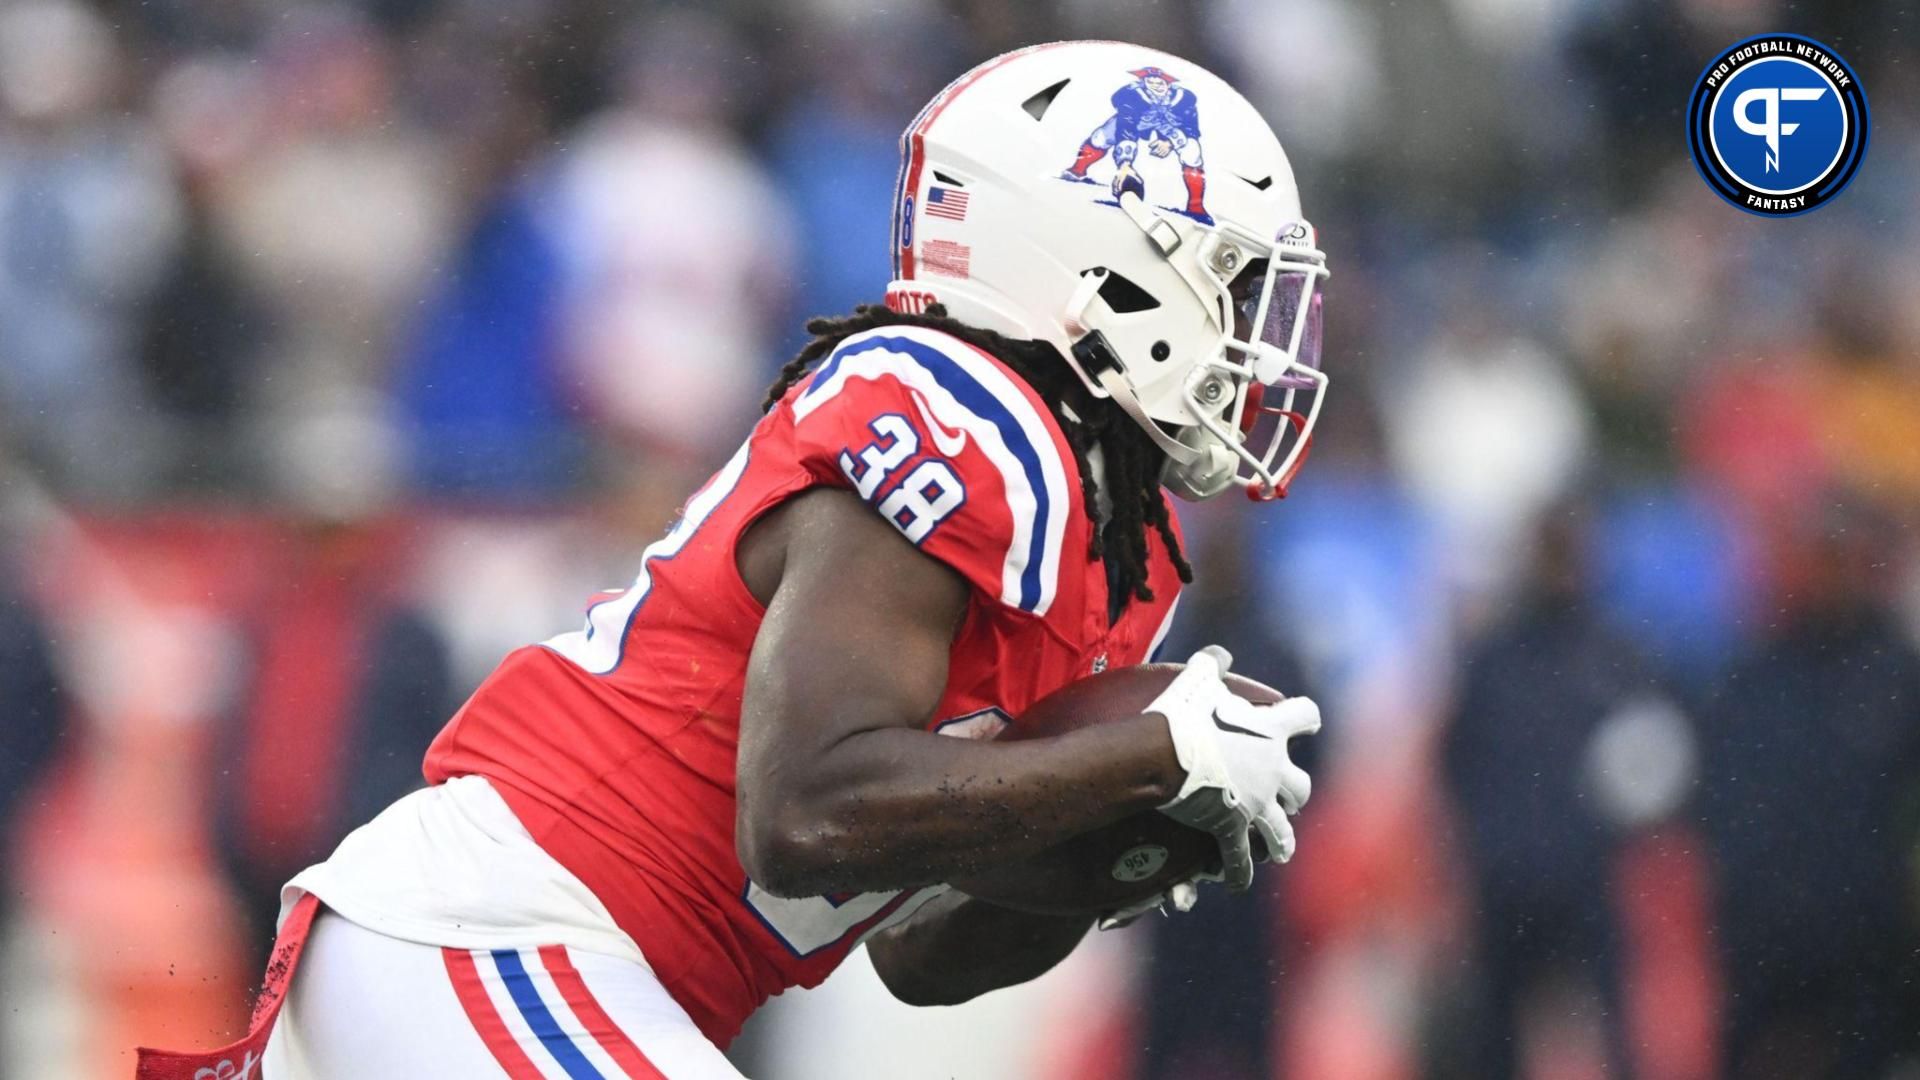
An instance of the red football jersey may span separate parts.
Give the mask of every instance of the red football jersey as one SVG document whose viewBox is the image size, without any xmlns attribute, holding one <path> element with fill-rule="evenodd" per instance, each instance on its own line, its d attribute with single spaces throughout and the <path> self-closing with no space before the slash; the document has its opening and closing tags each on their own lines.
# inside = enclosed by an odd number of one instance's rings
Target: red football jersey
<svg viewBox="0 0 1920 1080">
<path fill-rule="evenodd" d="M 634 585 L 591 606 L 583 629 L 510 654 L 434 742 L 425 765 L 430 783 L 469 773 L 488 777 L 545 850 L 586 883 L 637 943 L 660 979 L 708 1037 L 724 1047 L 764 999 L 792 985 L 817 985 L 868 934 L 911 913 L 928 891 L 791 899 L 774 898 L 749 881 L 734 852 L 737 731 L 748 657 L 764 613 L 738 576 L 735 546 L 751 522 L 795 493 L 820 484 L 852 489 L 926 553 L 959 571 L 973 585 L 968 610 L 952 649 L 948 682 L 927 729 L 987 738 L 1060 686 L 1106 667 L 1144 663 L 1169 622 L 1180 583 L 1162 544 L 1150 537 L 1152 603 L 1132 602 L 1110 626 L 1105 567 L 1088 557 L 1091 523 L 1069 444 L 1034 389 L 993 357 L 939 331 L 895 327 L 851 336 L 758 423 L 744 446 L 688 503 L 675 527 L 644 552 Z"/>
</svg>

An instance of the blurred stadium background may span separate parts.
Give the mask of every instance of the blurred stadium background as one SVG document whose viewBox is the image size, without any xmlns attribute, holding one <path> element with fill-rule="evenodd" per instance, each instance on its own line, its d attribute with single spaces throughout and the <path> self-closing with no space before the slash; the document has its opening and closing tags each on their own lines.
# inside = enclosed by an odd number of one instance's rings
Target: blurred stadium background
<svg viewBox="0 0 1920 1080">
<path fill-rule="evenodd" d="M 1329 404 L 1313 463 L 1285 505 L 1193 510 L 1203 578 L 1183 612 L 1181 642 L 1226 641 L 1249 673 L 1320 696 L 1329 717 L 1298 862 L 1261 878 L 1256 897 L 1099 939 L 1044 981 L 955 1011 L 895 1008 L 856 962 L 821 991 L 775 1002 L 736 1051 L 763 1077 L 1651 1078 L 1920 1076 L 1920 874 L 1920 549 L 1920 161 L 1920 18 L 1909 3 L 1790 4 L 1773 0 L 1169 0 L 736 0 L 698 5 L 553 1 L 0 0 L 0 817 L 11 853 L 0 865 L 0 1076 L 126 1077 L 134 1043 L 213 1045 L 237 1032 L 268 939 L 277 884 L 418 778 L 420 748 L 505 650 L 574 624 L 580 598 L 631 575 L 636 554 L 738 436 L 808 314 L 841 312 L 882 293 L 897 131 L 943 81 L 1004 48 L 1060 37 L 1128 38 L 1207 62 L 1270 112 L 1330 255 Z M 1854 187 L 1816 215 L 1762 221 L 1719 202 L 1687 163 L 1680 109 L 1704 60 L 1739 37 L 1781 29 L 1819 37 L 1855 64 L 1874 106 L 1874 143 Z"/>
</svg>

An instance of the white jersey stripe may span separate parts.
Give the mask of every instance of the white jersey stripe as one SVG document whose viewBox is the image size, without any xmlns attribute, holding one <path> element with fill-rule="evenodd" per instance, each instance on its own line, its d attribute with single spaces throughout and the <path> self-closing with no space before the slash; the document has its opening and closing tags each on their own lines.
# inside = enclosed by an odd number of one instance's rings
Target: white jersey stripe
<svg viewBox="0 0 1920 1080">
<path fill-rule="evenodd" d="M 1159 660 L 1158 654 L 1170 632 L 1179 606 L 1180 597 L 1176 596 L 1174 600 L 1170 605 L 1159 627 L 1153 637 L 1146 655 L 1148 662 L 1155 662 Z"/>
<path fill-rule="evenodd" d="M 1043 614 L 1053 599 L 1059 576 L 1065 528 L 1073 504 L 1068 470 L 1055 445 L 1047 421 L 1005 371 L 972 348 L 936 331 L 920 328 L 905 328 L 900 332 L 946 352 L 995 397 L 1016 419 L 1039 459 L 1045 487 L 1055 511 L 1047 520 L 1040 572 L 1044 597 L 1036 613 Z"/>
</svg>

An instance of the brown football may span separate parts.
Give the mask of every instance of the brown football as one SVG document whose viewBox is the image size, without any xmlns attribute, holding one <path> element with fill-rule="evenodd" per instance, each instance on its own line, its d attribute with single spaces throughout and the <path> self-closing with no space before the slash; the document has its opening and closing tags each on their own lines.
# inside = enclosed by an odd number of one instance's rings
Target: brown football
<svg viewBox="0 0 1920 1080">
<path fill-rule="evenodd" d="M 1212 836 L 1182 825 L 1151 809 L 1081 835 L 1020 862 L 953 882 L 954 889 L 1005 907 L 1043 913 L 1093 915 L 1113 911 L 1145 899 L 1218 863 L 1218 847 Z M 1111 670 L 1079 680 L 1039 700 L 999 738 L 1015 740 L 1061 735 L 1104 720 L 1142 713 L 1182 669 L 1180 664 L 1152 664 Z M 1283 694 L 1253 680 L 1230 674 L 1226 678 L 1233 692 L 1262 705 L 1282 700 Z"/>
</svg>

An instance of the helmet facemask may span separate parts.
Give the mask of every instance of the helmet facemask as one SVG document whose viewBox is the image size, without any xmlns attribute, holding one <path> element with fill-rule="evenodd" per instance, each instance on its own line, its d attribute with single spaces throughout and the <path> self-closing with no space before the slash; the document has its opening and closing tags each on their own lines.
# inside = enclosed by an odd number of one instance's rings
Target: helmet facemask
<svg viewBox="0 0 1920 1080">
<path fill-rule="evenodd" d="M 1323 326 L 1321 280 L 1328 276 L 1324 254 L 1312 246 L 1312 227 L 1297 223 L 1270 243 L 1260 244 L 1226 225 L 1202 241 L 1200 260 L 1204 273 L 1223 291 L 1239 316 L 1223 339 L 1220 354 L 1198 366 L 1186 387 L 1186 405 L 1202 431 L 1236 458 L 1231 481 L 1243 482 L 1250 497 L 1262 501 L 1282 498 L 1307 457 L 1329 379 L 1320 369 Z M 1258 287 L 1236 297 L 1230 271 L 1250 264 L 1257 275 Z M 1231 407 L 1220 409 L 1218 379 L 1225 379 L 1232 392 Z"/>
<path fill-rule="evenodd" d="M 1125 195 L 1121 204 L 1161 248 L 1163 254 L 1204 308 L 1212 341 L 1188 368 L 1174 392 L 1144 393 L 1127 374 L 1129 362 L 1146 368 L 1139 357 L 1116 354 L 1102 333 L 1105 313 L 1091 281 L 1069 310 L 1068 326 L 1091 332 L 1074 350 L 1076 359 L 1103 391 L 1144 428 L 1169 459 L 1163 482 L 1171 491 L 1192 501 L 1212 497 L 1238 481 L 1256 501 L 1282 499 L 1309 451 L 1328 380 L 1319 367 L 1323 326 L 1320 281 L 1328 276 L 1324 254 L 1314 247 L 1312 226 L 1294 222 L 1268 241 L 1226 221 L 1210 227 L 1182 221 L 1175 231 L 1148 225 L 1166 222 Z M 1134 337 L 1112 325 L 1115 339 Z"/>
</svg>

